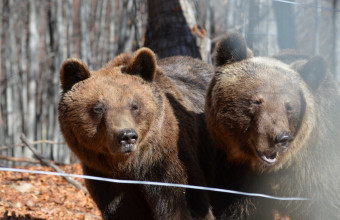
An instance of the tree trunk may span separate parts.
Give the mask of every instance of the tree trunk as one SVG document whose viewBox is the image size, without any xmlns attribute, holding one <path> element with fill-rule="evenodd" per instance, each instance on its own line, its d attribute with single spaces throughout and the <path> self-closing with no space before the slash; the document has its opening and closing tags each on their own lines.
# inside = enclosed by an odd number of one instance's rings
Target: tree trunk
<svg viewBox="0 0 340 220">
<path fill-rule="evenodd" d="M 317 54 L 324 56 L 328 63 L 332 67 L 334 55 L 333 53 L 334 46 L 332 43 L 335 31 L 333 28 L 333 13 L 325 8 L 333 8 L 333 0 L 325 0 L 321 1 L 317 0 L 313 1 L 313 7 L 306 7 L 305 1 L 300 0 L 296 0 L 300 5 L 296 5 L 296 19 L 297 47 L 298 51 L 304 54 L 312 56 Z M 320 6 L 319 8 L 316 6 Z"/>
<path fill-rule="evenodd" d="M 273 2 L 273 6 L 275 14 L 277 27 L 278 38 L 278 42 L 280 49 L 288 49 L 286 48 L 296 49 L 297 43 L 296 35 L 295 16 L 294 5 L 280 2 Z M 295 2 L 295 0 L 290 1 Z"/>
<path fill-rule="evenodd" d="M 333 11 L 333 20 L 334 28 L 333 26 L 334 34 L 334 45 L 333 49 L 334 57 L 334 73 L 336 78 L 339 83 L 340 81 L 340 11 L 340 1 L 338 0 L 334 0 L 334 7 L 335 11 Z"/>
<path fill-rule="evenodd" d="M 9 130 L 11 131 L 12 141 L 18 141 L 20 136 L 21 126 L 21 120 L 15 120 L 22 117 L 24 115 L 20 111 L 15 110 L 20 108 L 19 104 L 20 96 L 19 94 L 21 90 L 17 88 L 20 87 L 19 72 L 19 65 L 17 61 L 18 54 L 18 47 L 17 36 L 14 31 L 10 31 L 8 37 L 9 35 L 10 47 L 10 57 L 6 58 L 9 59 L 10 67 L 9 71 L 11 82 L 8 86 L 12 96 L 9 96 L 11 100 L 8 104 L 11 108 L 9 111 L 9 115 L 11 119 L 13 124 L 9 125 Z M 9 29 L 14 30 L 16 25 L 18 25 L 19 18 L 18 20 L 19 15 L 18 11 L 14 11 L 13 9 L 12 13 L 10 13 L 9 18 Z M 21 156 L 21 149 L 12 149 L 12 156 Z M 10 0 L 10 8 L 14 8 L 13 7 L 16 2 Z"/>
<path fill-rule="evenodd" d="M 11 83 L 12 79 L 10 67 L 11 63 L 10 62 L 10 46 L 6 46 L 3 51 L 3 61 L 4 69 L 3 67 L 4 73 L 4 84 L 5 88 L 4 93 L 4 99 L 3 106 L 5 118 L 4 123 L 5 139 L 5 143 L 9 143 L 13 142 L 13 133 L 12 129 L 13 125 L 13 117 L 12 110 L 13 112 L 12 103 L 12 88 Z M 11 6 L 11 2 L 5 2 L 4 8 L 5 12 L 4 17 L 8 18 L 3 20 L 3 24 L 4 30 L 8 30 L 10 26 L 10 22 L 11 18 L 9 10 Z M 4 40 L 4 44 L 7 45 L 11 45 L 10 42 L 10 33 L 6 31 L 3 34 Z M 13 155 L 13 151 L 9 151 L 7 155 Z"/>
<path fill-rule="evenodd" d="M 68 22 L 67 37 L 68 50 L 67 57 L 72 57 L 73 55 L 73 39 L 72 41 L 73 33 L 73 7 L 72 0 L 68 0 L 67 4 L 66 5 L 65 10 L 67 7 L 66 15 Z"/>
<path fill-rule="evenodd" d="M 254 47 L 255 37 L 255 31 L 254 31 L 257 27 L 257 26 L 259 19 L 259 4 L 256 3 L 255 0 L 250 0 L 249 13 L 249 18 L 248 33 L 246 37 L 248 47 L 253 50 L 254 54 L 258 55 L 258 51 L 256 51 Z"/>
<path fill-rule="evenodd" d="M 118 38 L 119 36 L 117 54 L 119 54 L 125 52 L 131 51 L 133 46 L 132 45 L 134 37 L 134 29 L 132 28 L 131 17 L 131 13 L 133 6 L 133 0 L 119 0 L 119 22 L 118 20 L 119 25 L 120 25 L 118 29 L 119 31 Z"/>
<path fill-rule="evenodd" d="M 321 16 L 321 0 L 316 0 L 316 7 L 317 5 L 315 20 L 315 30 L 314 47 L 314 54 L 319 54 L 320 52 L 320 34 Z"/>
<path fill-rule="evenodd" d="M 34 0 L 30 0 L 29 5 L 29 64 L 28 87 L 28 121 L 26 129 L 26 133 L 28 138 L 32 140 L 36 140 L 36 109 L 37 101 L 36 103 L 37 81 L 37 76 L 39 73 L 39 62 L 38 57 L 39 59 L 38 53 L 39 47 L 38 49 L 39 42 L 37 13 L 36 6 L 38 2 Z M 25 150 L 25 157 L 32 156 L 32 152 L 26 149 Z"/>
<path fill-rule="evenodd" d="M 90 70 L 91 68 L 92 70 L 92 57 L 90 39 L 90 32 L 91 34 L 90 25 L 90 1 L 82 1 L 79 8 L 80 8 L 80 22 L 81 36 L 80 34 L 81 39 L 80 46 L 81 46 L 80 51 L 81 59 L 86 63 Z"/>
<path fill-rule="evenodd" d="M 109 26 L 109 37 L 108 42 L 109 44 L 108 49 L 109 47 L 108 55 L 109 59 L 111 59 L 115 56 L 117 48 L 116 45 L 115 41 L 116 33 L 115 35 L 116 29 L 115 25 L 117 18 L 116 20 L 115 2 L 110 1 L 110 10 L 109 21 L 110 19 Z"/>
<path fill-rule="evenodd" d="M 147 27 L 144 46 L 148 47 L 154 51 L 157 54 L 158 58 L 161 58 L 178 55 L 182 55 L 191 56 L 197 58 L 201 58 L 199 48 L 196 43 L 196 40 L 191 31 L 188 25 L 189 25 L 195 22 L 191 19 L 190 8 L 188 11 L 188 22 L 184 15 L 182 5 L 188 6 L 184 0 L 181 5 L 180 0 L 148 0 L 148 16 Z"/>
<path fill-rule="evenodd" d="M 1 139 L 0 144 L 4 142 L 6 136 L 5 133 L 5 115 L 3 110 L 4 96 L 5 86 L 4 88 L 5 82 L 5 77 L 2 66 L 3 61 L 2 58 L 2 50 L 0 50 L 0 141 Z M 3 28 L 3 3 L 1 3 L 0 6 L 0 24 Z M 3 32 L 1 27 L 0 29 L 0 48 L 3 48 L 4 46 L 2 42 L 3 36 Z M 0 165 L 4 165 L 5 164 L 0 164 Z"/>
</svg>

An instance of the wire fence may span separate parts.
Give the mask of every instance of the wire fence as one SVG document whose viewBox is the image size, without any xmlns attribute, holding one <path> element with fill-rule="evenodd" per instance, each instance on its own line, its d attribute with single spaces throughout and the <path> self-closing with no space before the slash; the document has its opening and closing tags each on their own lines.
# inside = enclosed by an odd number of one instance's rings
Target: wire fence
<svg viewBox="0 0 340 220">
<path fill-rule="evenodd" d="M 174 187 L 199 190 L 210 191 L 222 193 L 234 194 L 246 196 L 259 197 L 276 200 L 285 201 L 308 201 L 308 198 L 292 197 L 280 197 L 274 196 L 258 193 L 251 193 L 232 190 L 215 188 L 209 187 L 198 186 L 183 184 L 169 183 L 149 181 L 126 180 L 106 178 L 93 176 L 64 173 L 44 171 L 12 168 L 8 168 L 0 167 L 0 171 L 9 172 L 15 172 L 35 174 L 48 175 L 52 175 L 66 177 L 78 178 L 115 183 L 124 184 L 147 185 L 157 186 Z"/>
</svg>

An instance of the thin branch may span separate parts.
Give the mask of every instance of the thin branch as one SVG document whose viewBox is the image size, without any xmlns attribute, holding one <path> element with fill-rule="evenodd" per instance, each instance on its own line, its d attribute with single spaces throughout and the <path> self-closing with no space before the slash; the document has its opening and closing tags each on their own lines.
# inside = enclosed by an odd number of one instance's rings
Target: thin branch
<svg viewBox="0 0 340 220">
<path fill-rule="evenodd" d="M 315 55 L 319 54 L 320 50 L 320 37 L 321 19 L 321 0 L 317 0 L 316 2 L 317 4 L 316 17 L 315 32 L 314 49 L 314 55 Z"/>
<path fill-rule="evenodd" d="M 35 145 L 44 143 L 48 144 L 57 145 L 62 145 L 67 143 L 61 142 L 57 142 L 49 140 L 38 140 L 40 141 L 35 141 L 31 142 L 31 145 Z M 24 144 L 14 144 L 16 145 L 6 146 L 0 146 L 0 151 L 5 150 L 6 150 L 18 147 L 23 147 L 27 145 Z"/>
<path fill-rule="evenodd" d="M 0 160 L 3 160 L 15 162 L 23 162 L 35 164 L 39 164 L 41 163 L 37 160 L 35 160 L 28 158 L 24 158 L 8 157 L 9 156 L 0 155 Z"/>
<path fill-rule="evenodd" d="M 39 154 L 39 152 L 29 144 L 27 139 L 25 135 L 23 133 L 20 137 L 20 138 L 25 145 L 26 146 L 30 149 L 36 158 L 37 159 L 43 164 L 48 166 L 61 173 L 66 173 L 62 170 L 56 165 L 47 160 L 48 159 L 43 158 L 43 156 Z M 80 183 L 73 179 L 69 177 L 64 177 L 69 183 L 73 185 L 77 188 L 81 190 L 86 194 L 89 192 L 80 184 Z"/>
</svg>

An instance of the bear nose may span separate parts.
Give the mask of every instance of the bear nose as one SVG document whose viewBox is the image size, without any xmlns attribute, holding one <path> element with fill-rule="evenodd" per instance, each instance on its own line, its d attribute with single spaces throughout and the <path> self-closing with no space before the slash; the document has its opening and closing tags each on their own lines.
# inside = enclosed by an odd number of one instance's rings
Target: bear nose
<svg viewBox="0 0 340 220">
<path fill-rule="evenodd" d="M 293 135 L 290 134 L 285 132 L 281 132 L 280 134 L 275 137 L 275 144 L 279 145 L 280 147 L 284 149 L 288 148 L 288 147 L 290 143 L 294 138 Z"/>
<path fill-rule="evenodd" d="M 124 129 L 120 130 L 117 136 L 117 141 L 123 146 L 129 146 L 133 145 L 137 142 L 138 136 L 138 135 L 134 129 L 132 128 L 128 128 L 130 129 Z"/>
</svg>

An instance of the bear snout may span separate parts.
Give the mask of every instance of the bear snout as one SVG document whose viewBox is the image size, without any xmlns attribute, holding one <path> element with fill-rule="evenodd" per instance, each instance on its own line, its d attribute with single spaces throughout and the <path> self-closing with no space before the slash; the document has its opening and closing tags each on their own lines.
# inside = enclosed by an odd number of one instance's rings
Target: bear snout
<svg viewBox="0 0 340 220">
<path fill-rule="evenodd" d="M 281 148 L 283 150 L 287 149 L 292 141 L 293 141 L 294 137 L 294 136 L 286 132 L 282 132 L 278 134 L 275 138 L 275 144 Z"/>
<path fill-rule="evenodd" d="M 138 139 L 138 135 L 134 128 L 130 128 L 128 129 L 123 129 L 119 131 L 117 136 L 117 140 L 121 147 L 121 152 L 126 153 L 130 152 L 135 150 L 135 145 Z"/>
</svg>

